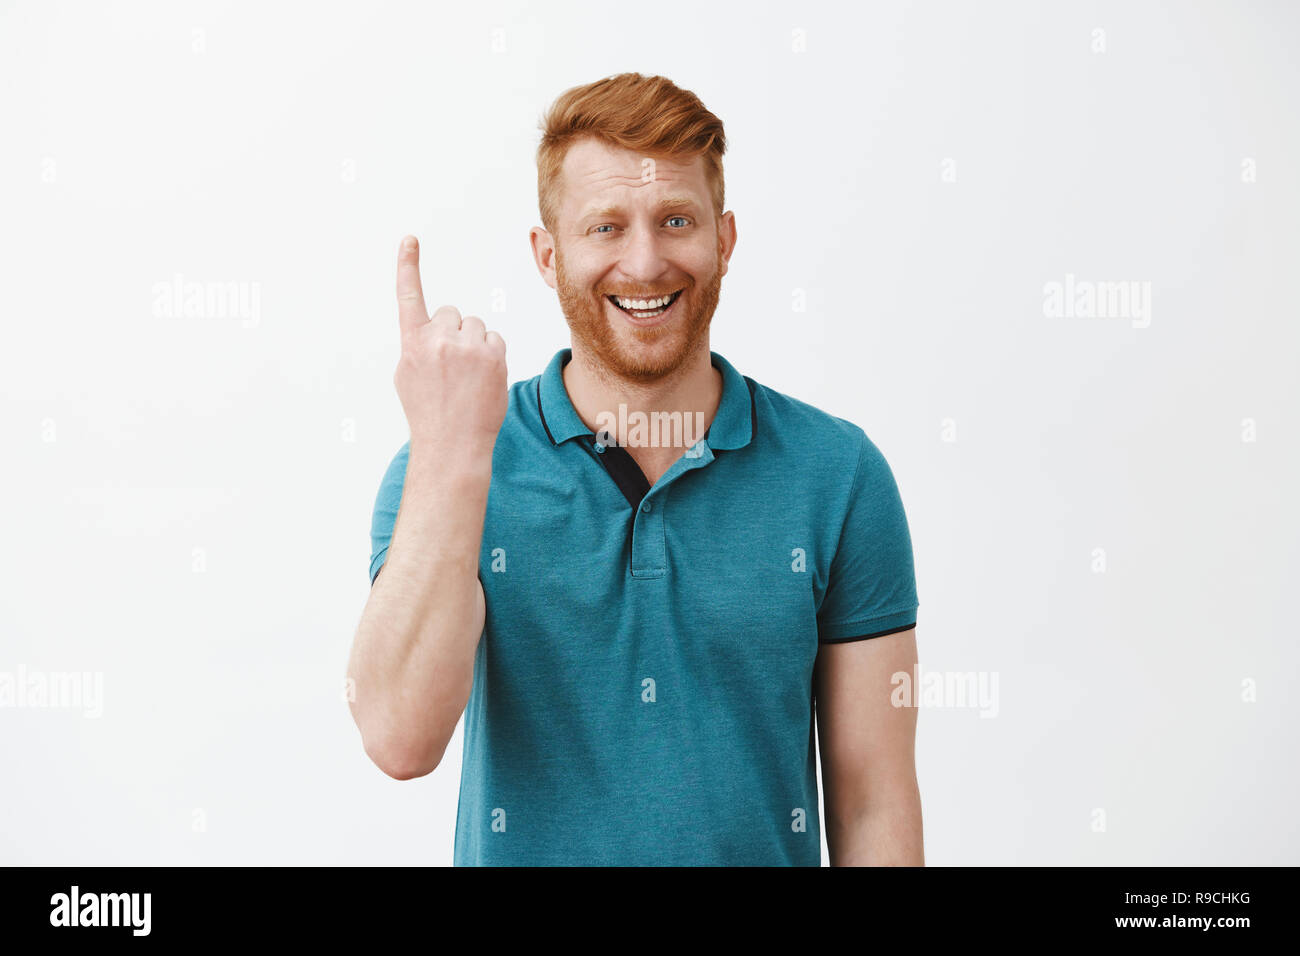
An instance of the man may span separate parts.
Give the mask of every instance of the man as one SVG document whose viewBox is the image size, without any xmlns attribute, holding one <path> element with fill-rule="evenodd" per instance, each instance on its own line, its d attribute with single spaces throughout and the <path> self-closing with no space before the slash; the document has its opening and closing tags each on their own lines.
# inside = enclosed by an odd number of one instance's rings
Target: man
<svg viewBox="0 0 1300 956">
<path fill-rule="evenodd" d="M 352 710 L 369 757 L 397 780 L 423 776 L 436 768 L 463 712 L 465 725 L 455 865 L 821 865 L 813 728 L 819 728 L 831 865 L 923 864 L 921 814 L 914 762 L 915 709 L 891 706 L 891 675 L 914 671 L 917 602 L 910 537 L 899 494 L 886 460 L 859 427 L 758 384 L 709 349 L 708 329 L 736 240 L 735 214 L 723 211 L 723 125 L 696 97 L 661 77 L 623 74 L 565 92 L 545 116 L 538 156 L 541 227 L 529 233 L 538 270 L 557 294 L 572 335 L 541 375 L 508 385 L 504 341 L 480 320 L 447 306 L 426 312 L 413 236 L 400 246 L 397 279 L 402 352 L 394 380 L 411 432 L 383 479 L 374 511 L 370 593 L 348 667 L 356 689 Z"/>
</svg>

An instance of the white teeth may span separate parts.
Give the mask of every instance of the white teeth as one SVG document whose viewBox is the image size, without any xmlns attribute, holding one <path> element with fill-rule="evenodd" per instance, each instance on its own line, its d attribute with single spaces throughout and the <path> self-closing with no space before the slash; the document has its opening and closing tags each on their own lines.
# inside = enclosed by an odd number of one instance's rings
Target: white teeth
<svg viewBox="0 0 1300 956">
<path fill-rule="evenodd" d="M 672 300 L 673 296 L 669 295 L 649 300 L 629 299 L 615 296 L 615 299 L 620 306 L 629 310 L 642 311 L 656 309 L 666 305 Z"/>
</svg>

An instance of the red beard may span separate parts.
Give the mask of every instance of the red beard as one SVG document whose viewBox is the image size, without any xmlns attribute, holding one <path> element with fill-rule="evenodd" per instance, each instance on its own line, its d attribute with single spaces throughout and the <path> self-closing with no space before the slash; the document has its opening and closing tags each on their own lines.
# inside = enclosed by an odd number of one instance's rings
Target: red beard
<svg viewBox="0 0 1300 956">
<path fill-rule="evenodd" d="M 719 245 L 715 271 L 704 287 L 686 286 L 672 308 L 679 313 L 665 325 L 641 329 L 625 322 L 616 334 L 608 310 L 615 309 L 605 296 L 568 282 L 560 251 L 556 250 L 557 296 L 576 345 L 609 374 L 624 381 L 650 383 L 672 374 L 697 352 L 705 338 L 719 299 L 722 274 L 722 251 Z"/>
</svg>

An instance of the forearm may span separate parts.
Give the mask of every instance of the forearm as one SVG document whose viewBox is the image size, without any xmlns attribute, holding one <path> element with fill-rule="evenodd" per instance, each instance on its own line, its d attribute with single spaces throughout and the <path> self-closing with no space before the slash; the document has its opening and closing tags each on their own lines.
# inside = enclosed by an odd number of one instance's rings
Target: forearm
<svg viewBox="0 0 1300 956">
<path fill-rule="evenodd" d="M 913 777 L 909 784 L 861 801 L 857 807 L 833 811 L 827 807 L 826 833 L 831 866 L 924 866 L 922 814 L 919 790 Z"/>
<path fill-rule="evenodd" d="M 485 608 L 478 567 L 490 474 L 491 455 L 466 455 L 463 450 L 441 452 L 411 443 L 401 503 L 384 567 L 372 587 L 353 645 L 348 674 L 355 683 L 351 706 L 368 754 L 389 774 L 404 778 L 430 772 L 437 765 L 463 711 L 472 686 L 474 654 L 484 626 Z"/>
</svg>

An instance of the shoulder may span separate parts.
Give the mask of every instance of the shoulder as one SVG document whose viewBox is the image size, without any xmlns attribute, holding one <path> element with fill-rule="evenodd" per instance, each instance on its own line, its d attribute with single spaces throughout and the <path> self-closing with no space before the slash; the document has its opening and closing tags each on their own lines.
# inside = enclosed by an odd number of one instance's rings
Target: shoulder
<svg viewBox="0 0 1300 956">
<path fill-rule="evenodd" d="M 498 448 L 502 445 L 527 444 L 546 438 L 544 421 L 540 409 L 541 373 L 531 377 L 518 380 L 509 385 L 507 413 L 498 440 Z"/>
<path fill-rule="evenodd" d="M 839 479 L 863 475 L 869 478 L 888 468 L 884 455 L 861 426 L 850 420 L 830 413 L 812 404 L 757 382 L 746 376 L 754 395 L 754 408 L 757 424 L 756 433 L 767 447 L 779 453 L 813 465 L 821 472 L 834 474 Z"/>
</svg>

